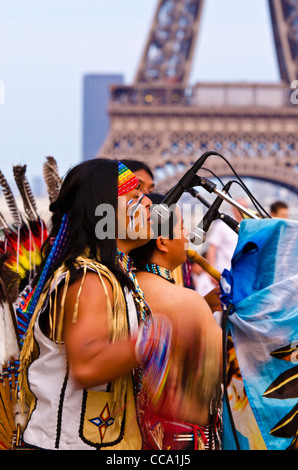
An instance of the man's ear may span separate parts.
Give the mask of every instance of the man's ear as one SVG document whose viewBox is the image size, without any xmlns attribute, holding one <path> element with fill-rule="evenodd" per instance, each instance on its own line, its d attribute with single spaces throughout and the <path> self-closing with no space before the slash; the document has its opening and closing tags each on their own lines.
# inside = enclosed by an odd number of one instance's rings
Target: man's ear
<svg viewBox="0 0 298 470">
<path fill-rule="evenodd" d="M 159 236 L 156 241 L 156 246 L 158 250 L 164 253 L 167 253 L 169 251 L 168 248 L 167 241 L 169 241 L 161 236 Z"/>
</svg>

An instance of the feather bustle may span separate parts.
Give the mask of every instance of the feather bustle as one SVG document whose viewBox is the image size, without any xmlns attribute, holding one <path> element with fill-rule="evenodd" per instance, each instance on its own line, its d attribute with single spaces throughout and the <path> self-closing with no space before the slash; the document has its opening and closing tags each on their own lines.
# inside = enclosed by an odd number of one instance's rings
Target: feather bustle
<svg viewBox="0 0 298 470">
<path fill-rule="evenodd" d="M 22 219 L 18 208 L 14 197 L 10 187 L 6 179 L 1 171 L 0 172 L 0 184 L 2 188 L 4 197 L 6 201 L 13 218 L 13 222 L 17 225 L 19 225 L 22 223 Z"/>
<path fill-rule="evenodd" d="M 24 209 L 26 214 L 29 219 L 34 219 L 38 218 L 36 205 L 35 200 L 28 181 L 26 177 L 26 165 L 14 165 L 13 170 L 14 178 L 22 198 Z"/>
<path fill-rule="evenodd" d="M 47 160 L 44 164 L 43 169 L 43 173 L 44 179 L 46 183 L 49 196 L 50 202 L 54 202 L 57 198 L 59 193 L 62 182 L 62 180 L 59 175 L 58 166 L 56 160 L 51 156 L 47 156 Z"/>
</svg>

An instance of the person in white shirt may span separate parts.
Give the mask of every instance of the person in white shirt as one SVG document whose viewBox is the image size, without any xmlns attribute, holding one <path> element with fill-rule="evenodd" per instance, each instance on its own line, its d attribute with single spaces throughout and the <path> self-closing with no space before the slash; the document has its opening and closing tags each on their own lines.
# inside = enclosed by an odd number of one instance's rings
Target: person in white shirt
<svg viewBox="0 0 298 470">
<path fill-rule="evenodd" d="M 207 294 L 213 289 L 214 289 L 214 282 L 213 282 L 211 277 L 200 265 L 192 261 L 191 266 L 191 277 L 194 289 L 201 295 L 204 297 Z M 203 253 L 202 256 L 206 258 L 206 253 Z"/>
<path fill-rule="evenodd" d="M 211 227 L 210 233 L 207 236 L 207 243 L 208 247 L 206 253 L 206 259 L 211 264 L 221 273 L 222 273 L 224 269 L 230 269 L 231 265 L 231 261 L 238 239 L 238 235 L 226 224 L 220 220 L 216 220 Z M 233 218 L 240 223 L 243 217 L 240 211 L 235 207 L 232 208 L 233 214 Z M 236 202 L 244 207 L 248 207 L 247 201 L 238 199 Z M 217 282 L 212 278 L 214 283 Z"/>
<path fill-rule="evenodd" d="M 231 267 L 231 260 L 238 241 L 238 235 L 226 224 L 222 220 L 218 219 L 212 224 L 210 232 L 207 236 L 207 240 L 208 247 L 206 253 L 206 260 L 212 265 L 221 273 L 225 269 L 229 270 Z M 233 214 L 233 218 L 240 223 L 243 217 L 240 211 L 236 207 L 232 207 Z M 214 315 L 218 323 L 221 324 L 222 318 L 222 311 L 215 311 Z M 212 277 L 209 274 L 205 273 L 209 278 L 213 285 L 218 285 L 218 282 Z M 247 208 L 248 204 L 246 200 L 240 200 L 235 201 Z"/>
</svg>

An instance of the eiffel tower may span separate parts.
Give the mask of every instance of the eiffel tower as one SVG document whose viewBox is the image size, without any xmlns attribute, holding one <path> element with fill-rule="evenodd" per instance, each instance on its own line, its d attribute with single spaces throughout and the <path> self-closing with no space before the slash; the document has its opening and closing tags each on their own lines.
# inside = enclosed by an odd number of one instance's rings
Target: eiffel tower
<svg viewBox="0 0 298 470">
<path fill-rule="evenodd" d="M 199 83 L 191 87 L 188 82 L 197 37 L 202 16 L 204 0 L 158 0 L 152 27 L 132 86 L 114 85 L 111 89 L 109 109 L 110 119 L 110 131 L 98 155 L 143 160 L 154 170 L 158 190 L 165 191 L 171 188 L 189 167 L 207 150 L 213 150 L 225 156 L 241 177 L 250 177 L 275 183 L 298 193 L 298 105 L 292 102 L 293 86 L 298 78 L 298 0 L 268 0 L 280 75 L 279 83 Z M 218 157 L 210 157 L 204 166 L 220 177 L 228 177 L 233 174 L 226 162 Z M 210 173 L 205 173 L 203 169 L 199 175 L 210 177 Z"/>
</svg>

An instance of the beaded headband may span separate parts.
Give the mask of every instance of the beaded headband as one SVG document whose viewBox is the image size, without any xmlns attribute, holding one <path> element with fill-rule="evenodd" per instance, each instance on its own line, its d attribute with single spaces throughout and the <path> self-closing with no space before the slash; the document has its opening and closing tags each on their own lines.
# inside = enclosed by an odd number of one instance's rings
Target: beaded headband
<svg viewBox="0 0 298 470">
<path fill-rule="evenodd" d="M 139 182 L 135 175 L 121 162 L 118 162 L 118 197 L 122 196 L 126 194 L 136 188 L 139 184 Z"/>
</svg>

